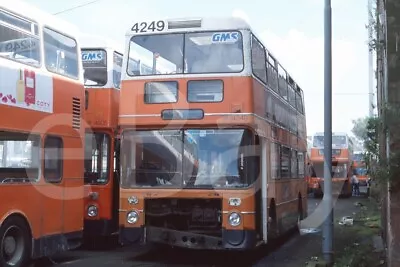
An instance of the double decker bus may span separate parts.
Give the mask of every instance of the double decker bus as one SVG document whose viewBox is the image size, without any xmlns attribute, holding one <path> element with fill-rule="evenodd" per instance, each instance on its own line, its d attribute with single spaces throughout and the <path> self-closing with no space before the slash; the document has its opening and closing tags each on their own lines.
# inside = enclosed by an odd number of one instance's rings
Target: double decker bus
<svg viewBox="0 0 400 267">
<path fill-rule="evenodd" d="M 121 174 L 120 197 L 120 243 L 127 244 L 142 241 L 196 249 L 229 249 L 244 250 L 253 248 L 297 226 L 297 221 L 307 215 L 307 185 L 305 179 L 306 131 L 303 92 L 263 44 L 246 22 L 237 18 L 204 18 L 200 19 L 178 19 L 138 22 L 127 32 L 123 67 L 119 125 L 121 129 Z M 131 69 L 130 59 L 138 57 L 144 62 L 151 62 L 151 74 Z"/>
<path fill-rule="evenodd" d="M 365 186 L 367 185 L 368 177 L 367 168 L 365 158 L 365 154 L 361 151 L 355 151 L 353 157 L 353 168 L 354 172 L 358 179 L 361 186 Z"/>
<path fill-rule="evenodd" d="M 80 39 L 82 43 L 82 50 L 81 54 L 84 72 L 84 78 L 86 103 L 85 110 L 85 118 L 88 128 L 86 132 L 84 173 L 85 191 L 85 214 L 84 229 L 85 241 L 92 246 L 104 245 L 109 242 L 111 237 L 116 237 L 118 232 L 119 175 L 119 148 L 118 115 L 119 111 L 122 58 L 121 48 L 109 40 L 96 36 L 86 35 Z"/>
<path fill-rule="evenodd" d="M 84 130 L 82 121 L 84 98 L 83 73 L 80 55 L 80 45 L 77 38 L 79 32 L 74 26 L 21 1 L 2 1 L 0 5 L 0 106 L 0 200 L 0 266 L 25 266 L 31 258 L 50 256 L 58 252 L 79 247 L 82 241 L 83 221 L 83 178 Z"/>
<path fill-rule="evenodd" d="M 351 178 L 353 169 L 352 165 L 353 161 L 353 143 L 350 137 L 345 133 L 332 133 L 332 178 L 333 194 L 350 197 L 352 193 L 350 178 Z M 313 137 L 310 158 L 312 169 L 311 177 L 309 180 L 309 186 L 315 197 L 319 197 L 323 195 L 324 165 L 324 133 L 317 133 L 313 135 Z"/>
</svg>

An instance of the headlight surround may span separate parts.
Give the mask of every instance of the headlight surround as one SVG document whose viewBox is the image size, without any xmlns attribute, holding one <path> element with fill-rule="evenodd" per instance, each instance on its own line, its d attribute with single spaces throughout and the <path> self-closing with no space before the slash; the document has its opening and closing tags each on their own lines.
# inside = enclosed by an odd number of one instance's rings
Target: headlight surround
<svg viewBox="0 0 400 267">
<path fill-rule="evenodd" d="M 87 215 L 90 217 L 96 217 L 98 214 L 98 207 L 95 205 L 90 205 L 87 209 Z"/>
<path fill-rule="evenodd" d="M 230 225 L 235 227 L 240 225 L 241 223 L 241 218 L 240 214 L 236 212 L 233 212 L 229 215 L 228 220 L 228 221 Z"/>
<path fill-rule="evenodd" d="M 139 219 L 139 214 L 135 211 L 131 211 L 127 213 L 126 219 L 129 224 L 135 224 Z"/>
</svg>

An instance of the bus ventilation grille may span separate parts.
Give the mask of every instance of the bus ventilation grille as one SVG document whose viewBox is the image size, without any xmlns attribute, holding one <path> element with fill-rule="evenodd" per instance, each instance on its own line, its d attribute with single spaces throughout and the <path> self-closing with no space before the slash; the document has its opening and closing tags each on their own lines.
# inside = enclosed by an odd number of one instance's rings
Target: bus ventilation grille
<svg viewBox="0 0 400 267">
<path fill-rule="evenodd" d="M 81 119 L 81 102 L 79 98 L 77 98 L 73 97 L 72 102 L 73 113 L 72 126 L 75 129 L 80 129 Z"/>
</svg>

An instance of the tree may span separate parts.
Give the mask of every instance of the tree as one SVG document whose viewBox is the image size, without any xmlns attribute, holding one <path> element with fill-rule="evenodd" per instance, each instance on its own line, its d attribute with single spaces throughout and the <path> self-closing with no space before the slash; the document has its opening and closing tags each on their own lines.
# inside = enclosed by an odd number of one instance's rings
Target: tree
<svg viewBox="0 0 400 267">
<path fill-rule="evenodd" d="M 364 142 L 367 137 L 367 128 L 369 117 L 365 117 L 363 118 L 359 118 L 355 120 L 351 121 L 353 122 L 352 134 L 353 133 L 356 138 L 360 141 Z"/>
</svg>

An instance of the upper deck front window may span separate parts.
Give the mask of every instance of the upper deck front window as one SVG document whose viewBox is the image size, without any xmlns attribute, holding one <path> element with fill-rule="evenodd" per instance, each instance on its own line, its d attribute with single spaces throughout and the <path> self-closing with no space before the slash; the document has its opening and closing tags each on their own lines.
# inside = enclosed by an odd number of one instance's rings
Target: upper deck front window
<svg viewBox="0 0 400 267">
<path fill-rule="evenodd" d="M 243 51 L 243 43 L 241 33 L 236 30 L 231 32 L 206 32 L 186 33 L 187 34 L 178 33 L 135 36 L 131 38 L 129 57 L 135 64 L 128 64 L 128 74 L 132 76 L 161 75 L 175 74 L 206 73 L 232 73 L 241 72 L 244 66 Z"/>
<path fill-rule="evenodd" d="M 353 160 L 356 161 L 363 161 L 364 159 L 364 155 L 362 154 L 354 154 L 353 156 Z"/>
<path fill-rule="evenodd" d="M 347 140 L 346 136 L 342 136 L 336 135 L 337 136 L 332 136 L 332 146 L 334 147 L 341 148 L 345 148 L 347 145 Z M 324 147 L 324 136 L 314 136 L 313 146 L 316 147 Z"/>
<path fill-rule="evenodd" d="M 85 86 L 103 86 L 107 84 L 107 56 L 105 50 L 92 50 L 82 49 L 82 60 L 84 71 L 84 82 Z"/>
</svg>

